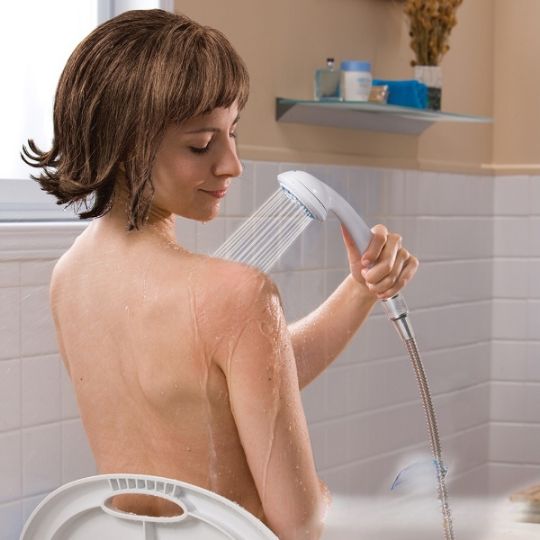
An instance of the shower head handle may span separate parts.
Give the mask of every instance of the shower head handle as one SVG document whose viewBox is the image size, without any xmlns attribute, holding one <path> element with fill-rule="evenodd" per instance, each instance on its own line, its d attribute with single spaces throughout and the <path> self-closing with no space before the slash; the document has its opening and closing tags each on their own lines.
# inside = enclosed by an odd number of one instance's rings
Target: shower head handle
<svg viewBox="0 0 540 540">
<path fill-rule="evenodd" d="M 372 238 L 372 232 L 364 221 L 349 203 L 338 193 L 330 187 L 312 175 L 304 171 L 292 170 L 278 175 L 278 180 L 281 186 L 298 200 L 316 220 L 322 221 L 326 219 L 329 211 L 333 212 L 350 233 L 356 245 L 362 253 L 366 251 Z"/>
<path fill-rule="evenodd" d="M 362 254 L 366 252 L 371 241 L 373 235 L 369 227 L 361 217 L 345 199 L 336 193 L 339 198 L 336 205 L 335 203 L 331 210 L 337 216 L 342 225 L 344 225 L 352 237 L 356 245 Z"/>
</svg>

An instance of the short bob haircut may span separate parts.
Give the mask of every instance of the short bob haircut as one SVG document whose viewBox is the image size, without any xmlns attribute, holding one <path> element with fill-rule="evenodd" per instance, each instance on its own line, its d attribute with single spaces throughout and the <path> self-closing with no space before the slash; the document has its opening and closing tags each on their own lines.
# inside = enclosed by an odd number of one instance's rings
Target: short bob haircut
<svg viewBox="0 0 540 540">
<path fill-rule="evenodd" d="M 116 179 L 121 166 L 125 171 L 129 195 L 128 230 L 140 229 L 146 222 L 154 191 L 151 178 L 152 165 L 165 130 L 171 123 L 180 124 L 193 117 L 210 112 L 217 107 L 228 108 L 236 102 L 241 110 L 248 99 L 249 81 L 246 66 L 225 36 L 219 31 L 199 24 L 185 16 L 155 9 L 127 11 L 100 25 L 79 44 L 69 58 L 60 78 L 55 96 L 53 121 L 54 135 L 51 151 L 41 151 L 31 138 L 20 155 L 27 164 L 43 170 L 39 176 L 30 176 L 41 184 L 41 189 L 55 196 L 59 205 L 77 203 L 77 212 L 81 219 L 100 217 L 112 208 Z M 80 211 L 83 202 L 87 211 Z"/>
</svg>

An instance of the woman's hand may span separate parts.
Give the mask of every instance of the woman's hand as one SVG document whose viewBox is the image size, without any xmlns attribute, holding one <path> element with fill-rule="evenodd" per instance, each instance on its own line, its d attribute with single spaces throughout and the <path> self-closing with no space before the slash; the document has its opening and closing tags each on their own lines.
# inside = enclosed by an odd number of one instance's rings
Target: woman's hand
<svg viewBox="0 0 540 540">
<path fill-rule="evenodd" d="M 346 228 L 342 225 L 341 227 L 345 245 L 347 250 L 351 273 L 354 279 L 364 286 L 378 299 L 387 299 L 398 293 L 410 280 L 416 272 L 419 265 L 418 259 L 409 253 L 402 245 L 402 239 L 400 235 L 394 233 L 390 233 L 384 225 L 378 224 L 371 229 L 373 237 L 365 253 L 360 252 Z"/>
</svg>

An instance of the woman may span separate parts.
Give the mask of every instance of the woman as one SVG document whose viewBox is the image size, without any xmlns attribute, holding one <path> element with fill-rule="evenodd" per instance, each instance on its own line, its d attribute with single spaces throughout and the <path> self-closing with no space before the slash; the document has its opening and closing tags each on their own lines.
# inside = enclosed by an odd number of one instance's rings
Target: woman
<svg viewBox="0 0 540 540">
<path fill-rule="evenodd" d="M 31 139 L 22 159 L 44 171 L 36 180 L 62 204 L 86 203 L 82 218 L 95 218 L 58 262 L 52 276 L 50 295 L 60 352 L 75 388 L 82 419 L 100 473 L 143 473 L 175 478 L 210 489 L 238 503 L 264 521 L 282 539 L 319 539 L 327 502 L 325 487 L 317 477 L 299 390 L 324 370 L 345 346 L 378 299 L 394 295 L 414 274 L 419 263 L 383 225 L 376 226 L 370 247 L 362 257 L 344 230 L 352 273 L 319 309 L 288 329 L 275 284 L 255 268 L 189 252 L 175 240 L 174 223 L 176 215 L 204 222 L 217 216 L 220 201 L 233 179 L 242 173 L 235 140 L 239 116 L 248 96 L 248 76 L 244 64 L 222 33 L 161 10 L 127 12 L 99 26 L 74 50 L 60 78 L 54 106 L 54 141 L 51 151 L 40 151 Z M 158 516 L 174 511 L 166 501 L 116 497 L 115 505 L 124 510 Z"/>
</svg>

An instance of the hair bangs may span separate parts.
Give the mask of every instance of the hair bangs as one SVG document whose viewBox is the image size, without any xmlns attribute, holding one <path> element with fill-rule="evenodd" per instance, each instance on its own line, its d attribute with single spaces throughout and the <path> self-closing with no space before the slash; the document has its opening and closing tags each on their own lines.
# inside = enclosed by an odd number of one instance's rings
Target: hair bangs
<svg viewBox="0 0 540 540">
<path fill-rule="evenodd" d="M 237 103 L 239 111 L 243 109 L 247 101 L 249 92 L 249 77 L 247 69 L 243 61 L 222 33 L 214 29 L 201 26 L 198 33 L 194 35 L 189 46 L 189 52 L 186 64 L 177 67 L 177 71 L 171 79 L 177 79 L 170 88 L 171 110 L 171 121 L 181 123 L 193 117 L 206 114 L 219 107 L 228 108 Z M 185 81 L 190 81 L 186 86 Z"/>
</svg>

